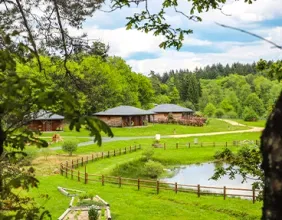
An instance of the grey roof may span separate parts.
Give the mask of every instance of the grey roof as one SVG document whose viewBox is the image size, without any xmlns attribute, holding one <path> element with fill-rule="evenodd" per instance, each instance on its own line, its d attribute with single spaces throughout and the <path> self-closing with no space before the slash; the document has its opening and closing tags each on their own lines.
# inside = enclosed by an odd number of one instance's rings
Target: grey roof
<svg viewBox="0 0 282 220">
<path fill-rule="evenodd" d="M 156 113 L 171 113 L 176 112 L 174 113 L 179 112 L 194 112 L 194 111 L 188 108 L 183 107 L 173 104 L 162 104 L 158 105 L 152 109 L 149 110 Z"/>
<path fill-rule="evenodd" d="M 119 106 L 108 110 L 96 113 L 93 115 L 108 116 L 108 115 L 115 116 L 125 116 L 142 115 L 150 115 L 155 114 L 155 113 L 151 111 L 145 110 L 130 106 Z"/>
<path fill-rule="evenodd" d="M 65 117 L 57 114 L 55 114 L 53 113 L 48 111 L 42 110 L 41 110 L 38 112 L 33 114 L 32 117 L 33 120 L 63 120 L 64 118 Z"/>
</svg>

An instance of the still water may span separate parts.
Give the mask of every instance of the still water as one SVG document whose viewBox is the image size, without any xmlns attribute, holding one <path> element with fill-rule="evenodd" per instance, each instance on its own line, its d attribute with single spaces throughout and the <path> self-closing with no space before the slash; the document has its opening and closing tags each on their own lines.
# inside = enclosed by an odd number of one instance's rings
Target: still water
<svg viewBox="0 0 282 220">
<path fill-rule="evenodd" d="M 255 180 L 248 180 L 242 183 L 242 177 L 238 175 L 235 176 L 235 179 L 231 180 L 228 176 L 225 176 L 216 181 L 210 179 L 214 173 L 215 167 L 215 163 L 205 163 L 197 165 L 196 164 L 183 166 L 174 169 L 175 174 L 173 177 L 161 179 L 163 180 L 161 181 L 173 183 L 176 182 L 179 184 L 195 185 L 199 184 L 202 186 L 209 186 L 222 187 L 226 186 L 228 188 L 235 188 L 252 189 L 252 184 Z M 244 191 L 230 190 L 226 189 L 228 194 L 244 195 L 252 195 L 252 192 Z M 223 190 L 219 189 L 208 189 L 208 191 L 218 193 L 222 193 Z"/>
</svg>

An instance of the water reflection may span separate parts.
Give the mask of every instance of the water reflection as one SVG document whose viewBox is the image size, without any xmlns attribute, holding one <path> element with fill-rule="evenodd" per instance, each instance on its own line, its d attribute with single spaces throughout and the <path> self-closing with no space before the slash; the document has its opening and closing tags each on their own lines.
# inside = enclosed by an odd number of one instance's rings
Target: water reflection
<svg viewBox="0 0 282 220">
<path fill-rule="evenodd" d="M 226 186 L 228 188 L 237 188 L 252 189 L 252 184 L 255 180 L 248 180 L 242 183 L 243 178 L 239 175 L 235 175 L 235 179 L 231 180 L 228 176 L 225 176 L 216 181 L 209 179 L 214 173 L 215 168 L 216 164 L 214 163 L 205 163 L 197 165 L 196 164 L 183 166 L 176 168 L 174 177 L 169 178 L 165 178 L 161 180 L 170 183 L 176 182 L 179 184 L 186 184 L 195 185 L 199 184 L 203 186 L 211 186 L 222 187 Z M 231 190 L 227 190 L 227 194 L 246 195 L 252 195 L 252 192 L 244 191 Z M 221 193 L 224 191 L 220 189 L 209 189 L 209 191 L 217 193 Z"/>
</svg>

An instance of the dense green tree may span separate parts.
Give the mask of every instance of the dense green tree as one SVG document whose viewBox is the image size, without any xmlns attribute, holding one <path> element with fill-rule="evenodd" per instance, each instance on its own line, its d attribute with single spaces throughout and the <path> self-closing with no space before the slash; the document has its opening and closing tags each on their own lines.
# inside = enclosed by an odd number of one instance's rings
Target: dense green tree
<svg viewBox="0 0 282 220">
<path fill-rule="evenodd" d="M 204 110 L 204 114 L 208 116 L 209 117 L 210 117 L 214 116 L 216 109 L 216 108 L 212 103 L 208 103 Z"/>
<path fill-rule="evenodd" d="M 252 108 L 259 116 L 262 116 L 264 114 L 265 110 L 263 103 L 259 98 L 257 94 L 253 93 L 249 95 L 245 101 L 245 106 Z"/>
</svg>

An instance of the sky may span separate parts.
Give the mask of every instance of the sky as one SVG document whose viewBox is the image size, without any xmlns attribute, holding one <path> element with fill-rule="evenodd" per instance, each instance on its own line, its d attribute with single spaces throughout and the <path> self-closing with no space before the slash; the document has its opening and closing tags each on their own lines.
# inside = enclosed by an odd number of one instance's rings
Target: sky
<svg viewBox="0 0 282 220">
<path fill-rule="evenodd" d="M 192 29 L 194 34 L 186 35 L 182 49 L 179 51 L 173 48 L 167 49 L 160 49 L 158 45 L 162 42 L 162 37 L 143 33 L 136 30 L 126 30 L 125 25 L 127 22 L 126 17 L 131 16 L 142 8 L 125 8 L 114 12 L 108 13 L 100 11 L 95 12 L 94 16 L 85 21 L 82 32 L 87 33 L 89 39 L 98 39 L 105 43 L 110 45 L 109 55 L 119 56 L 126 60 L 128 64 L 132 67 L 133 71 L 147 75 L 152 70 L 161 74 L 172 69 L 188 69 L 192 70 L 196 67 L 200 67 L 217 63 L 230 64 L 235 62 L 250 63 L 257 61 L 261 58 L 268 60 L 273 60 L 282 59 L 282 54 L 281 50 L 274 48 L 269 44 L 256 38 L 237 31 L 224 28 L 217 25 L 216 22 L 244 29 L 250 31 L 276 43 L 282 46 L 282 19 L 281 0 L 258 0 L 250 5 L 246 4 L 243 0 L 236 1 L 232 0 L 228 0 L 222 9 L 222 12 L 218 10 L 214 10 L 200 14 L 203 20 L 201 23 L 190 21 L 185 17 L 169 10 L 165 18 L 173 27 L 180 27 L 184 29 Z M 149 8 L 153 11 L 157 11 L 162 0 L 149 0 Z M 183 12 L 189 12 L 191 7 L 185 0 L 179 0 L 181 3 L 179 7 Z M 107 5 L 101 9 L 107 10 Z"/>
</svg>

